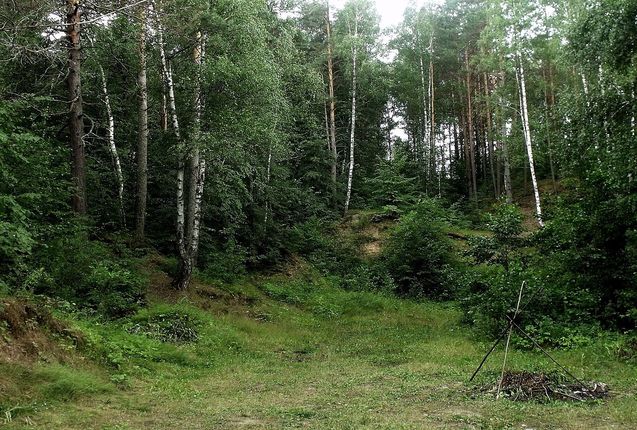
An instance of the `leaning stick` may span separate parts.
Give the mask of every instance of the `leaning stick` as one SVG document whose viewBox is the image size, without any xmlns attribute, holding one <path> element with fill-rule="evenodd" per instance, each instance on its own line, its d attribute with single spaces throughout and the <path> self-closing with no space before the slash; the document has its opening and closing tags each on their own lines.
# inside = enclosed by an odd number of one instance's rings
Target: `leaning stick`
<svg viewBox="0 0 637 430">
<path fill-rule="evenodd" d="M 516 323 L 509 317 L 507 317 L 513 326 L 516 328 L 528 339 L 542 352 L 551 360 L 562 370 L 582 387 L 586 390 L 589 390 L 589 387 L 572 374 L 567 368 L 562 365 L 554 358 L 527 333 Z"/>
<path fill-rule="evenodd" d="M 510 321 L 502 331 L 488 352 L 486 353 L 481 362 L 468 381 L 472 381 L 483 366 L 488 358 L 495 349 L 499 343 L 504 337 L 507 333 L 512 324 Z M 543 292 L 544 286 L 538 290 L 536 290 L 526 304 L 522 307 L 521 311 L 525 309 L 539 293 Z"/>
<path fill-rule="evenodd" d="M 504 377 L 510 341 L 513 329 L 513 325 L 509 324 L 507 339 L 505 349 L 503 362 L 501 374 L 498 384 L 496 396 L 496 400 L 500 397 L 500 393 Z M 515 320 L 519 312 L 522 295 L 524 287 L 526 281 L 523 281 L 520 288 L 519 293 L 518 299 L 515 311 L 511 323 Z"/>
</svg>

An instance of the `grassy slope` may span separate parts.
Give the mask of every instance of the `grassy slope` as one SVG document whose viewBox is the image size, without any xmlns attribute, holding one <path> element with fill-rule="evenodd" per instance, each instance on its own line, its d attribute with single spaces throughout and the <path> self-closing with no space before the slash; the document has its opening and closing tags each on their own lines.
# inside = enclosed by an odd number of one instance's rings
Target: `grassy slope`
<svg viewBox="0 0 637 430">
<path fill-rule="evenodd" d="M 93 352 L 109 362 L 108 372 L 93 365 L 52 365 L 40 364 L 33 367 L 2 365 L 5 387 L 12 382 L 22 385 L 11 402 L 16 406 L 29 406 L 4 427 L 10 429 L 23 428 L 60 429 L 133 429 L 318 428 L 323 429 L 374 428 L 555 428 L 572 429 L 595 428 L 635 428 L 637 424 L 637 369 L 613 359 L 600 345 L 554 354 L 576 374 L 610 383 L 616 394 L 608 401 L 592 404 L 552 404 L 516 403 L 471 395 L 468 378 L 488 346 L 473 339 L 459 323 L 460 314 L 453 306 L 413 303 L 366 293 L 340 291 L 314 275 L 297 274 L 250 281 L 238 286 L 215 287 L 201 282 L 185 297 L 158 294 L 148 313 L 161 313 L 177 308 L 202 320 L 201 341 L 187 346 L 175 347 L 125 333 L 117 323 L 99 325 L 87 320 L 74 323 L 85 331 Z M 552 369 L 551 364 L 538 353 L 514 351 L 510 356 L 510 367 L 518 369 Z M 488 362 L 482 382 L 495 379 L 501 359 L 499 352 Z"/>
</svg>

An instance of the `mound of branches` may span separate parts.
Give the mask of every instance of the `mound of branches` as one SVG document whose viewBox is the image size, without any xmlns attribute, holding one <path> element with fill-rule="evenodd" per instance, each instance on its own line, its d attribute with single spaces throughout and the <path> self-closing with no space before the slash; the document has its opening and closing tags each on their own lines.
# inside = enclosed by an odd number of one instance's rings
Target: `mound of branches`
<svg viewBox="0 0 637 430">
<path fill-rule="evenodd" d="M 585 387 L 578 383 L 570 383 L 566 381 L 558 375 L 523 371 L 510 371 L 504 373 L 500 390 L 500 394 L 514 401 L 550 401 L 554 400 L 571 401 L 584 401 L 598 399 L 607 397 L 609 393 L 607 384 L 599 382 L 593 382 L 587 383 Z M 498 382 L 495 385 L 487 387 L 487 392 L 496 394 L 498 387 Z"/>
<path fill-rule="evenodd" d="M 141 334 L 153 339 L 163 342 L 182 343 L 197 341 L 199 337 L 198 328 L 198 322 L 193 318 L 187 314 L 175 313 L 168 313 L 164 314 L 158 314 L 150 317 L 148 321 L 140 322 L 135 324 L 128 329 L 128 332 L 134 334 Z"/>
</svg>

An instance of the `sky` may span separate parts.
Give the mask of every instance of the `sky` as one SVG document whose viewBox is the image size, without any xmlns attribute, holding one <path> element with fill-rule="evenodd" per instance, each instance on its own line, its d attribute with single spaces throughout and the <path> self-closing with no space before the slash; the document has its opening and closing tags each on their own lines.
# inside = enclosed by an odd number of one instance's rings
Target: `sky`
<svg viewBox="0 0 637 430">
<path fill-rule="evenodd" d="M 428 4 L 440 4 L 444 2 L 441 0 L 375 0 L 376 5 L 376 9 L 381 18 L 381 28 L 387 28 L 399 24 L 402 20 L 404 12 L 408 5 L 413 5 L 418 8 L 423 5 Z M 334 9 L 340 9 L 345 4 L 346 0 L 330 0 L 330 6 Z"/>
</svg>

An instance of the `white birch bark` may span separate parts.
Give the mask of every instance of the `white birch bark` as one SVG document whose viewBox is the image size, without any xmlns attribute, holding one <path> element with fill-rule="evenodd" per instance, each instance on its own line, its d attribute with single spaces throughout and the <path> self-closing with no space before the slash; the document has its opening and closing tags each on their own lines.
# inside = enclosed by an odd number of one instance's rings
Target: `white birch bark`
<svg viewBox="0 0 637 430">
<path fill-rule="evenodd" d="M 357 59 L 358 15 L 358 11 L 355 9 L 353 40 L 353 44 L 351 49 L 352 57 L 352 95 L 351 118 L 350 145 L 349 169 L 348 176 L 347 191 L 344 209 L 344 213 L 347 214 L 350 205 L 355 159 L 355 137 L 357 90 Z"/>
<path fill-rule="evenodd" d="M 329 148 L 331 152 L 332 159 L 331 166 L 332 192 L 334 200 L 334 204 L 336 205 L 338 153 L 336 141 L 336 102 L 334 86 L 333 55 L 331 31 L 330 10 L 329 0 L 326 0 L 326 16 L 327 56 L 328 78 L 329 106 Z"/>
<path fill-rule="evenodd" d="M 141 26 L 138 49 L 140 62 L 137 82 L 139 93 L 139 123 L 137 153 L 137 182 L 136 205 L 136 240 L 139 242 L 143 241 L 145 233 L 145 225 L 147 201 L 147 191 L 148 171 L 147 162 L 149 129 L 148 126 L 148 99 L 147 76 L 146 42 L 148 29 L 147 16 L 147 5 L 143 4 L 140 8 L 139 18 Z"/>
<path fill-rule="evenodd" d="M 418 31 L 416 28 L 416 48 L 419 53 L 419 63 L 421 90 L 422 117 L 421 124 L 422 132 L 420 149 L 416 147 L 416 156 L 418 161 L 424 154 L 426 145 L 429 140 L 428 134 L 429 132 L 428 107 L 427 98 L 428 86 L 425 85 L 425 72 L 423 55 Z"/>
<path fill-rule="evenodd" d="M 518 50 L 516 54 L 518 62 L 516 71 L 519 85 L 520 101 L 520 113 L 523 126 L 524 135 L 531 177 L 535 200 L 536 211 L 536 215 L 538 223 L 541 227 L 544 226 L 542 214 L 539 190 L 535 170 L 533 156 L 532 142 L 529 119 L 527 101 L 525 75 L 521 56 Z"/>
<path fill-rule="evenodd" d="M 115 136 L 115 123 L 107 85 L 106 76 L 103 68 L 100 64 L 99 67 L 102 84 L 102 90 L 108 119 L 107 136 L 109 151 L 111 155 L 118 186 L 118 198 L 120 222 L 123 227 L 125 224 L 124 201 L 124 181 L 121 164 L 116 145 Z"/>
<path fill-rule="evenodd" d="M 178 145 L 182 145 L 181 135 L 176 106 L 174 84 L 172 71 L 169 65 L 165 51 L 164 40 L 164 31 L 160 16 L 162 10 L 153 3 L 157 26 L 158 46 L 164 81 L 166 87 L 168 91 L 168 102 L 169 112 L 173 129 Z M 179 155 L 177 174 L 177 190 L 176 194 L 177 212 L 177 224 L 176 235 L 178 251 L 182 260 L 186 260 L 187 252 L 185 237 L 185 215 L 184 192 L 184 172 L 185 168 L 183 156 Z"/>
<path fill-rule="evenodd" d="M 430 159 L 429 166 L 429 174 L 432 175 L 436 173 L 436 161 L 437 153 L 436 155 L 435 128 L 435 100 L 434 77 L 434 67 L 433 63 L 434 45 L 434 40 L 433 29 L 429 41 L 429 117 L 429 155 Z"/>
</svg>

